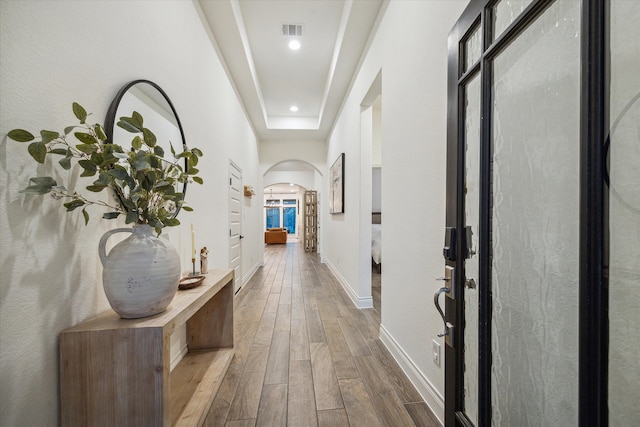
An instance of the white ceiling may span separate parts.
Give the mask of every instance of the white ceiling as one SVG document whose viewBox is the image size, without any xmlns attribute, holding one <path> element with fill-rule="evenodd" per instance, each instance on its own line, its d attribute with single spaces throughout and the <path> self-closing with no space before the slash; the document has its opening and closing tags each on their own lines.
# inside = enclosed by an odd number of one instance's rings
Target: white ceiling
<svg viewBox="0 0 640 427">
<path fill-rule="evenodd" d="M 383 0 L 199 0 L 216 42 L 218 50 L 259 139 L 264 140 L 293 140 L 310 141 L 327 139 L 360 61 L 383 4 Z M 287 47 L 290 38 L 282 35 L 282 24 L 302 24 L 301 48 L 294 52 Z M 291 105 L 299 106 L 297 112 L 290 112 Z"/>
</svg>

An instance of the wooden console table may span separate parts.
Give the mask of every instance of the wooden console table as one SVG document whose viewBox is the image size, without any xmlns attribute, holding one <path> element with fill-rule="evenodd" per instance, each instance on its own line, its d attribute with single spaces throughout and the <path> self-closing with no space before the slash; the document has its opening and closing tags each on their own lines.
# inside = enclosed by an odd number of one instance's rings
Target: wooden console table
<svg viewBox="0 0 640 427">
<path fill-rule="evenodd" d="M 61 425 L 66 426 L 201 426 L 234 354 L 233 310 L 234 302 L 234 281 L 233 270 L 210 271 L 202 286 L 188 290 L 180 290 L 164 313 L 141 319 L 121 319 L 114 311 L 109 311 L 62 332 L 60 336 L 60 381 Z M 176 327 L 186 322 L 188 353 L 170 373 L 170 337 Z"/>
</svg>

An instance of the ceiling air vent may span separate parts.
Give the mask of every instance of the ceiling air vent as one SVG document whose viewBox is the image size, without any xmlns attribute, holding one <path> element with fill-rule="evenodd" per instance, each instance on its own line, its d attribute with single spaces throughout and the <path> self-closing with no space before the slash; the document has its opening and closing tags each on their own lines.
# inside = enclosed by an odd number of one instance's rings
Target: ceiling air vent
<svg viewBox="0 0 640 427">
<path fill-rule="evenodd" d="M 283 36 L 298 36 L 298 37 L 302 36 L 302 25 L 296 24 L 283 24 L 282 27 L 282 32 Z"/>
</svg>

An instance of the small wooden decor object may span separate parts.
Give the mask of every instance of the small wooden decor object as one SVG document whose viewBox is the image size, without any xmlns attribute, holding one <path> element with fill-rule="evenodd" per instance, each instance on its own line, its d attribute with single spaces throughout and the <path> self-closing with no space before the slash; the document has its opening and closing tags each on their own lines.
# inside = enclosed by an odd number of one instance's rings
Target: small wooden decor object
<svg viewBox="0 0 640 427">
<path fill-rule="evenodd" d="M 191 276 L 185 277 L 181 279 L 178 288 L 181 290 L 185 290 L 194 288 L 200 286 L 203 282 L 205 278 L 205 276 L 200 275 L 198 276 Z"/>
<path fill-rule="evenodd" d="M 251 185 L 244 185 L 244 196 L 251 198 L 255 193 Z"/>
<path fill-rule="evenodd" d="M 164 313 L 141 319 L 123 319 L 111 310 L 62 332 L 59 337 L 60 365 L 60 425 L 65 426 L 134 426 L 138 427 L 201 426 L 207 414 L 234 355 L 234 270 L 211 270 L 200 287 L 177 293 Z M 186 323 L 188 352 L 175 368 L 171 371 L 170 336 L 178 326 Z"/>
</svg>

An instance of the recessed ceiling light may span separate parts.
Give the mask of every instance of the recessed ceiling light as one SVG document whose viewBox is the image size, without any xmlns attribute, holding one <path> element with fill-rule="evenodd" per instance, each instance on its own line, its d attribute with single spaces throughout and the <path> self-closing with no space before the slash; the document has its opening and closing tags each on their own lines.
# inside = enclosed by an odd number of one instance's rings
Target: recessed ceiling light
<svg viewBox="0 0 640 427">
<path fill-rule="evenodd" d="M 294 105 L 290 107 L 290 111 L 292 112 L 296 112 L 298 111 L 298 107 Z"/>
<path fill-rule="evenodd" d="M 295 40 L 291 40 L 288 45 L 291 50 L 296 50 L 300 49 L 301 45 L 301 44 L 298 40 L 294 39 Z"/>
</svg>

